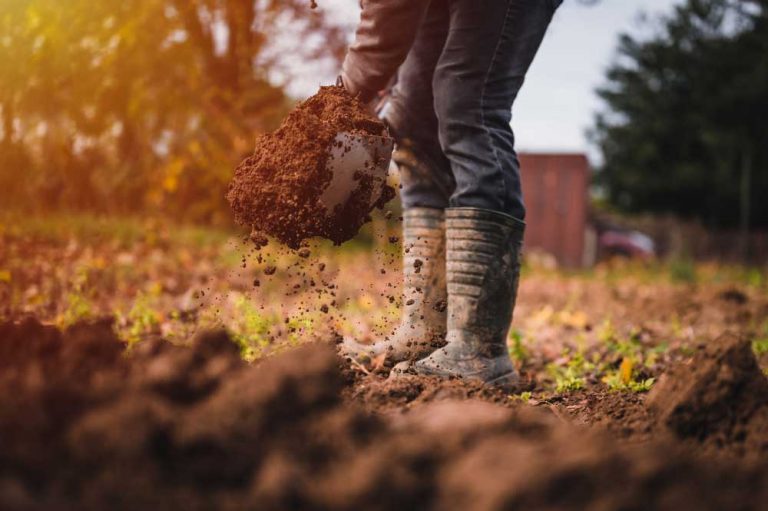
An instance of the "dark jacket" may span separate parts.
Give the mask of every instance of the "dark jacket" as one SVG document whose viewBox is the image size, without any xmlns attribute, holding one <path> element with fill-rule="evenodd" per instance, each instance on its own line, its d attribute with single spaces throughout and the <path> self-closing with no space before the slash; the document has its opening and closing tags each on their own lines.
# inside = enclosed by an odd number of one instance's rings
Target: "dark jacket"
<svg viewBox="0 0 768 511">
<path fill-rule="evenodd" d="M 429 0 L 361 0 L 362 10 L 361 19 L 356 32 L 355 39 L 348 51 L 342 67 L 342 78 L 346 88 L 355 94 L 360 94 L 364 102 L 372 99 L 378 91 L 384 88 L 405 59 L 412 45 L 419 27 L 429 4 Z"/>
</svg>

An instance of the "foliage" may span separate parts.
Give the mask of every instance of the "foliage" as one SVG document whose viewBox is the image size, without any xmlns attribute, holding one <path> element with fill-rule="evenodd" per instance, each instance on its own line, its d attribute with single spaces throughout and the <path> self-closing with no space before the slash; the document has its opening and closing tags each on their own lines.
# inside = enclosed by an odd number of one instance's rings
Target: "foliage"
<svg viewBox="0 0 768 511">
<path fill-rule="evenodd" d="M 223 202 L 225 187 L 234 165 L 251 149 L 255 135 L 275 126 L 290 103 L 282 88 L 291 75 L 279 53 L 290 52 L 293 58 L 327 61 L 330 76 L 346 42 L 341 29 L 329 22 L 322 10 L 310 11 L 305 0 L 67 0 L 5 0 L 0 6 L 0 105 L 0 184 L 3 205 L 38 210 L 64 208 L 119 213 L 155 210 L 194 220 L 228 218 Z M 291 42 L 280 36 L 281 32 L 291 33 Z"/>
<path fill-rule="evenodd" d="M 607 72 L 607 83 L 597 91 L 607 107 L 596 118 L 592 135 L 599 147 L 604 161 L 598 177 L 611 203 L 626 211 L 670 212 L 699 219 L 711 226 L 733 226 L 741 220 L 740 208 L 748 203 L 742 191 L 753 194 L 749 214 L 754 225 L 768 226 L 768 203 L 757 200 L 754 191 L 768 188 L 768 173 L 759 171 L 768 165 L 768 133 L 764 126 L 768 111 L 765 93 L 768 88 L 768 8 L 767 0 L 686 0 L 659 28 L 655 36 L 643 41 L 625 34 L 621 36 L 617 59 Z"/>
<path fill-rule="evenodd" d="M 61 327 L 68 327 L 80 321 L 92 318 L 95 314 L 93 305 L 86 295 L 86 289 L 88 278 L 88 271 L 86 267 L 80 266 L 75 272 L 71 283 L 71 287 L 64 297 L 64 303 L 62 311 L 56 319 L 57 325 Z"/>
<path fill-rule="evenodd" d="M 752 344 L 753 350 L 757 356 L 768 354 L 768 320 L 766 320 L 762 326 L 762 330 L 756 339 L 753 340 Z"/>
<path fill-rule="evenodd" d="M 667 343 L 660 343 L 652 347 L 645 346 L 640 340 L 639 332 L 632 332 L 628 337 L 622 337 L 617 334 L 610 322 L 606 321 L 600 331 L 600 340 L 605 343 L 608 353 L 621 355 L 621 361 L 616 369 L 606 370 L 602 380 L 611 390 L 616 390 L 636 392 L 647 392 L 655 382 L 655 378 L 643 376 L 643 370 L 652 368 L 660 355 L 667 351 L 668 347 Z"/>
<path fill-rule="evenodd" d="M 162 320 L 161 316 L 157 309 L 151 294 L 157 295 L 157 292 L 149 294 L 142 293 L 137 296 L 125 318 L 120 318 L 119 323 L 126 323 L 128 326 L 126 331 L 122 332 L 124 339 L 130 344 L 140 341 L 150 334 L 157 330 Z"/>
<path fill-rule="evenodd" d="M 510 355 L 515 362 L 521 366 L 525 364 L 530 355 L 529 351 L 523 343 L 523 335 L 518 329 L 511 330 L 509 335 L 511 342 L 509 349 Z"/>
<path fill-rule="evenodd" d="M 611 390 L 627 390 L 633 392 L 644 392 L 649 391 L 655 381 L 653 377 L 637 380 L 635 372 L 635 363 L 631 357 L 623 358 L 618 370 L 612 371 L 605 375 L 602 380 Z"/>
<path fill-rule="evenodd" d="M 266 347 L 269 343 L 269 333 L 272 327 L 275 323 L 279 322 L 279 318 L 271 318 L 262 313 L 254 302 L 248 299 L 244 296 L 239 296 L 236 300 L 235 305 L 239 319 L 239 324 L 235 326 L 234 339 L 238 344 L 244 357 L 248 360 L 252 360 L 256 358 L 262 348 Z"/>
<path fill-rule="evenodd" d="M 547 365 L 547 371 L 554 381 L 555 385 L 555 389 L 557 393 L 579 390 L 585 387 L 587 374 L 595 369 L 595 365 L 587 360 L 582 352 L 579 352 L 570 357 L 564 365 L 559 365 L 554 363 Z"/>
</svg>

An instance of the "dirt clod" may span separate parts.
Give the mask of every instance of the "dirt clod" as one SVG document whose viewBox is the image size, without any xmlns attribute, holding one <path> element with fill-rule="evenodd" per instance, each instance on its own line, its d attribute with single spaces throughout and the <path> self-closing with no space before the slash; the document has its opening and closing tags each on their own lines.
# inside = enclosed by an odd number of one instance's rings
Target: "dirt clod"
<svg viewBox="0 0 768 511">
<path fill-rule="evenodd" d="M 63 332 L 28 320 L 0 324 L 0 497 L 0 509 L 138 509 L 395 510 L 526 510 L 641 509 L 645 511 L 692 509 L 710 511 L 726 509 L 763 510 L 768 504 L 768 466 L 701 457 L 667 440 L 627 446 L 604 433 L 576 427 L 545 407 L 533 407 L 477 382 L 410 376 L 389 381 L 373 375 L 366 386 L 350 380 L 331 345 L 305 345 L 254 365 L 241 361 L 238 347 L 223 331 L 199 334 L 185 347 L 158 340 L 140 342 L 128 350 L 115 336 L 108 321 L 77 325 Z M 721 376 L 732 374 L 724 388 L 752 384 L 752 367 L 739 343 L 724 341 L 704 350 L 701 375 L 722 364 Z M 678 392 L 683 401 L 700 394 L 663 381 L 668 392 Z M 694 398 L 708 409 L 720 399 Z M 707 413 L 704 422 L 721 421 L 724 415 Z M 659 401 L 660 414 L 670 407 Z"/>
<path fill-rule="evenodd" d="M 648 404 L 658 415 L 658 419 L 681 438 L 694 439 L 708 449 L 736 448 L 738 454 L 764 458 L 768 452 L 768 379 L 762 374 L 748 340 L 732 334 L 726 334 L 702 347 L 689 363 L 680 365 L 663 375 L 648 397 Z"/>
<path fill-rule="evenodd" d="M 348 201 L 328 212 L 319 199 L 333 177 L 326 165 L 329 158 L 329 149 L 339 133 L 344 132 L 365 136 L 388 137 L 385 126 L 342 87 L 322 87 L 317 94 L 297 106 L 275 132 L 258 137 L 254 154 L 241 163 L 236 170 L 227 195 L 237 222 L 252 228 L 255 233 L 269 235 L 297 250 L 303 240 L 317 236 L 329 239 L 339 244 L 353 237 L 368 219 L 372 207 L 368 199 L 371 185 L 361 176 L 358 188 Z M 380 207 L 394 196 L 394 191 L 385 185 L 381 198 L 373 205 Z"/>
</svg>

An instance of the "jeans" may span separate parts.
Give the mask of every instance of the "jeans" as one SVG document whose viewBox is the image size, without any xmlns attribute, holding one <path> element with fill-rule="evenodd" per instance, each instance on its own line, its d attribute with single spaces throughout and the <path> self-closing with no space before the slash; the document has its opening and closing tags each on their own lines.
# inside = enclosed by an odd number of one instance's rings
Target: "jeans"
<svg viewBox="0 0 768 511">
<path fill-rule="evenodd" d="M 420 165 L 401 166 L 403 207 L 477 207 L 508 214 L 523 221 L 525 215 L 520 179 L 519 163 L 514 147 L 514 137 L 510 124 L 512 106 L 554 13 L 562 0 L 432 0 L 409 54 L 399 70 L 384 117 L 399 145 L 410 149 Z"/>
</svg>

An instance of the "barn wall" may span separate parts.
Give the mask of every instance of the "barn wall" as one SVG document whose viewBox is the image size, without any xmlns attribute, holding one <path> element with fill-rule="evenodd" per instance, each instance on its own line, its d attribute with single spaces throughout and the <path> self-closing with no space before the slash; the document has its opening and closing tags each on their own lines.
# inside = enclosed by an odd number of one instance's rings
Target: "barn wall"
<svg viewBox="0 0 768 511">
<path fill-rule="evenodd" d="M 585 234 L 587 223 L 587 217 L 589 174 L 589 165 L 586 156 L 582 154 L 565 154 L 521 153 L 519 157 L 520 161 L 524 199 L 527 211 L 525 243 L 527 248 L 542 250 L 553 255 L 561 265 L 569 267 L 578 267 L 583 265 Z"/>
</svg>

